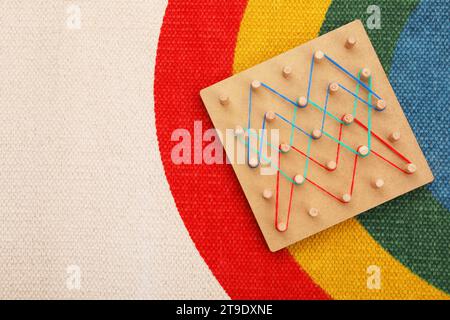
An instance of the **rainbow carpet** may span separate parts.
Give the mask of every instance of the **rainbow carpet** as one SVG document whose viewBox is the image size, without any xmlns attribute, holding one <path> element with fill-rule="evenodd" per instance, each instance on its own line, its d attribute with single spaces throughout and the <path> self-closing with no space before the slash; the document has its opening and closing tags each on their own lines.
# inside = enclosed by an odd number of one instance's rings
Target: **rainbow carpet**
<svg viewBox="0 0 450 320">
<path fill-rule="evenodd" d="M 156 123 L 161 154 L 167 178 L 178 209 L 186 227 L 199 252 L 220 284 L 231 298 L 320 299 L 448 299 L 450 295 L 450 202 L 448 185 L 450 169 L 446 164 L 449 155 L 448 124 L 450 120 L 448 110 L 449 100 L 448 89 L 449 41 L 448 15 L 450 5 L 448 1 L 381 0 L 376 3 L 380 8 L 381 25 L 379 29 L 366 29 L 436 178 L 432 184 L 414 191 L 315 236 L 274 254 L 267 249 L 248 204 L 231 167 L 226 165 L 174 165 L 170 159 L 172 145 L 168 143 L 175 128 L 191 128 L 195 120 L 203 120 L 203 129 L 211 128 L 212 124 L 198 94 L 201 89 L 356 19 L 361 19 L 365 23 L 372 13 L 367 10 L 372 1 L 309 1 L 222 0 L 206 1 L 170 0 L 165 15 L 158 46 L 155 76 L 155 101 Z M 377 265 L 381 271 L 381 288 L 376 291 L 366 286 L 368 266 Z"/>
</svg>

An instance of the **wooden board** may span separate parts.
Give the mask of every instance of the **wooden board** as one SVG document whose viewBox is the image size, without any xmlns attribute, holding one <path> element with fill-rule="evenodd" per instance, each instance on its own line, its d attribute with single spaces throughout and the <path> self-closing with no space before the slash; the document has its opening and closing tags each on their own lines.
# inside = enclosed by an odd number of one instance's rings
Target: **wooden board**
<svg viewBox="0 0 450 320">
<path fill-rule="evenodd" d="M 361 22 L 357 20 L 331 32 L 222 81 L 202 90 L 201 96 L 216 129 L 222 133 L 221 140 L 268 245 L 272 252 L 310 236 L 432 181 L 433 175 L 406 119 L 385 73 Z M 235 137 L 234 145 L 226 140 L 234 138 L 225 134 L 226 130 L 241 126 L 245 130 L 262 128 L 265 115 L 268 111 L 277 113 L 274 121 L 265 123 L 265 131 L 256 131 L 257 135 L 267 133 L 263 141 L 257 138 L 264 150 L 268 149 L 267 158 L 260 154 L 261 162 L 270 157 L 271 163 L 262 163 L 256 168 L 252 168 L 246 163 L 238 163 L 237 150 L 245 149 L 245 160 L 257 158 L 260 145 L 249 147 L 250 140 L 243 135 Z M 280 153 L 276 139 L 271 137 L 274 128 L 279 130 L 279 142 L 292 143 L 293 148 L 287 153 Z M 355 114 L 356 121 L 345 126 L 341 120 L 344 114 Z M 361 68 L 371 69 L 371 79 L 359 80 Z M 321 129 L 324 121 L 321 139 L 312 139 L 309 135 L 313 129 Z M 299 173 L 308 179 L 300 185 L 292 183 L 292 178 Z M 328 87 L 333 81 L 340 85 L 338 92 L 327 95 Z M 304 108 L 297 107 L 297 99 L 301 96 L 308 97 L 308 105 Z M 381 98 L 388 105 L 384 111 L 377 111 L 374 107 Z M 358 147 L 364 145 L 371 149 L 367 156 L 358 155 Z M 349 37 L 356 37 L 357 43 L 350 49 L 344 45 Z M 318 62 L 313 61 L 314 53 L 321 50 L 326 56 Z M 327 170 L 326 163 L 333 160 L 338 162 L 336 170 Z M 275 167 L 274 174 L 265 175 L 260 171 L 268 166 Z M 392 132 L 399 132 L 402 137 L 393 143 L 389 138 Z M 265 189 L 271 189 L 274 195 L 268 200 L 261 195 Z M 286 78 L 282 71 L 286 65 L 292 68 L 291 76 Z M 375 179 L 381 179 L 385 182 L 382 188 L 373 187 Z M 288 223 L 286 231 L 278 231 L 276 220 L 281 224 Z M 263 84 L 255 90 L 250 87 L 253 80 L 258 80 Z M 411 162 L 418 169 L 410 175 L 406 169 Z M 311 208 L 319 209 L 319 216 L 313 217 L 308 213 Z M 343 194 L 351 194 L 351 202 L 345 203 L 342 199 Z M 225 106 L 220 101 L 220 96 L 229 98 Z M 370 125 L 372 130 L 364 129 Z M 275 161 L 279 155 L 280 162 Z M 278 202 L 278 219 L 276 216 Z"/>
</svg>

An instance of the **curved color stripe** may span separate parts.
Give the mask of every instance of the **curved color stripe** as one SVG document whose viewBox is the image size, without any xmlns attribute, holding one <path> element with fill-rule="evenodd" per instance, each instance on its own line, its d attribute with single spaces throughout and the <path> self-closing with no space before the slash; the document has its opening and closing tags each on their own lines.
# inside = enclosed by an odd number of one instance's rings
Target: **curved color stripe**
<svg viewBox="0 0 450 320">
<path fill-rule="evenodd" d="M 371 14 L 367 13 L 368 6 L 376 5 L 380 8 L 381 18 L 381 29 L 366 29 L 369 36 L 386 73 L 389 73 L 392 59 L 397 41 L 404 26 L 408 18 L 419 2 L 419 0 L 378 0 L 375 2 L 371 0 L 360 0 L 356 1 L 342 0 L 334 0 L 327 13 L 326 18 L 320 30 L 320 34 L 326 33 L 355 19 L 360 19 L 364 24 Z"/>
<path fill-rule="evenodd" d="M 335 298 L 377 298 L 381 299 L 392 298 L 446 298 L 446 295 L 412 273 L 381 247 L 356 220 L 350 220 L 318 235 L 290 247 L 289 251 L 317 283 Z M 249 3 L 245 18 L 242 22 L 236 49 L 233 68 L 234 72 L 238 72 L 317 36 L 327 6 L 318 9 L 318 3 L 307 8 L 303 4 L 296 8 L 297 2 L 282 4 L 277 2 L 277 14 L 273 15 L 273 4 L 269 4 L 262 0 L 254 0 Z M 382 290 L 374 291 L 367 289 L 366 283 L 367 277 L 366 270 L 371 265 L 381 266 L 382 278 Z M 340 18 L 348 13 L 354 13 L 348 1 L 334 1 L 327 17 L 332 16 L 332 10 L 339 8 L 336 13 Z M 384 46 L 389 49 L 385 56 L 385 61 L 390 61 L 393 49 L 386 43 L 377 49 L 382 51 Z M 337 27 L 358 17 L 354 16 L 345 21 L 340 21 L 338 26 L 328 22 L 327 26 Z M 405 10 L 404 21 L 411 11 Z M 395 40 L 391 44 L 395 43 L 399 35 L 394 33 Z M 397 11 L 397 22 L 401 21 Z M 338 8 L 341 4 L 346 7 Z"/>
<path fill-rule="evenodd" d="M 166 176 L 178 209 L 188 231 L 200 253 L 217 279 L 232 299 L 290 299 L 326 299 L 330 297 L 318 287 L 299 266 L 286 250 L 273 254 L 267 249 L 260 231 L 256 224 L 246 199 L 230 165 L 208 165 L 204 164 L 176 165 L 171 161 L 171 151 L 176 142 L 171 142 L 172 132 L 176 129 L 185 128 L 193 134 L 194 121 L 202 120 L 203 130 L 211 128 L 212 124 L 199 96 L 199 90 L 231 75 L 234 49 L 241 20 L 246 4 L 245 0 L 210 0 L 199 3 L 187 0 L 169 1 L 161 33 L 158 49 L 155 74 L 155 102 L 156 124 L 159 145 Z"/>
<path fill-rule="evenodd" d="M 430 191 L 424 188 L 420 188 L 371 210 L 357 219 L 367 229 L 374 239 L 402 263 L 425 280 L 448 293 L 450 292 L 450 262 L 449 249 L 450 229 L 449 212 L 436 201 Z"/>
<path fill-rule="evenodd" d="M 393 86 L 435 176 L 435 180 L 432 184 L 390 202 L 373 210 L 374 214 L 364 215 L 360 221 L 380 244 L 421 277 L 450 294 L 450 213 L 448 209 L 450 205 L 449 181 L 450 169 L 447 165 L 450 145 L 449 139 L 439 133 L 448 131 L 449 113 L 442 110 L 443 106 L 448 106 L 450 102 L 449 94 L 436 94 L 448 91 L 448 83 L 443 80 L 442 67 L 450 64 L 448 50 L 450 46 L 448 16 L 450 5 L 448 1 L 441 0 L 432 2 L 424 0 L 412 15 L 400 37 L 393 60 L 390 77 Z M 419 104 L 415 101 L 427 101 L 426 105 Z M 431 55 L 429 47 L 434 48 Z M 423 90 L 417 90 L 417 88 L 428 88 Z M 425 106 L 428 112 L 422 111 Z M 420 77 L 415 76 L 420 72 Z M 417 70 L 428 70 L 423 72 Z"/>
<path fill-rule="evenodd" d="M 250 0 L 247 6 L 243 20 L 242 20 L 235 51 L 235 57 L 233 67 L 233 72 L 237 73 L 301 44 L 317 36 L 331 0 L 321 1 L 302 0 L 286 1 L 276 1 Z"/>
<path fill-rule="evenodd" d="M 447 295 L 429 284 L 417 276 L 382 249 L 379 245 L 354 218 L 290 247 L 289 251 L 317 283 L 321 285 L 333 298 L 340 299 L 448 299 Z M 367 270 L 373 264 L 381 269 L 381 290 L 367 289 Z"/>
<path fill-rule="evenodd" d="M 448 57 L 446 53 L 448 38 L 447 10 L 442 8 L 449 7 L 448 1 L 434 2 L 424 1 L 417 7 L 419 1 L 400 0 L 395 2 L 383 0 L 376 2 L 381 11 L 381 29 L 367 30 L 385 70 L 391 70 L 390 79 L 396 93 L 435 175 L 435 181 L 431 184 L 375 208 L 367 214 L 359 216 L 357 219 L 381 245 L 397 259 L 421 277 L 446 292 L 450 293 L 450 262 L 448 240 L 450 236 L 450 222 L 448 210 L 430 193 L 430 189 L 443 195 L 447 192 L 448 170 L 444 169 L 448 152 L 440 134 L 430 134 L 430 127 L 435 128 L 436 132 L 445 131 L 447 123 L 448 113 L 441 114 L 442 105 L 448 105 L 448 95 L 434 93 L 446 91 L 446 82 L 440 81 L 442 65 L 448 65 Z M 358 17 L 364 22 L 367 18 L 366 10 L 372 1 L 354 1 L 349 8 L 349 1 L 335 0 L 330 7 L 320 33 L 325 33 L 355 18 L 355 13 L 362 13 Z M 415 101 L 428 101 L 426 114 L 422 112 L 423 105 Z M 430 46 L 437 49 L 432 56 L 428 53 Z M 424 74 L 417 75 L 421 68 L 428 71 Z M 429 90 L 416 90 L 427 86 Z"/>
</svg>

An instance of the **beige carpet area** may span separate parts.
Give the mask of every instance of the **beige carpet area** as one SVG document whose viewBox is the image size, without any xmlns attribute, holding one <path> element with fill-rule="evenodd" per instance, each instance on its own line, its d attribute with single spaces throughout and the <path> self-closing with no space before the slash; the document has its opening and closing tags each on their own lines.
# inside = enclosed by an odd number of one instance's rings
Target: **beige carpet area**
<svg viewBox="0 0 450 320">
<path fill-rule="evenodd" d="M 163 0 L 17 1 L 0 0 L 0 291 L 0 298 L 18 299 L 27 298 L 228 298 L 194 247 L 177 211 L 166 180 L 160 159 L 155 131 L 153 103 L 153 75 L 157 42 L 166 4 Z"/>
</svg>

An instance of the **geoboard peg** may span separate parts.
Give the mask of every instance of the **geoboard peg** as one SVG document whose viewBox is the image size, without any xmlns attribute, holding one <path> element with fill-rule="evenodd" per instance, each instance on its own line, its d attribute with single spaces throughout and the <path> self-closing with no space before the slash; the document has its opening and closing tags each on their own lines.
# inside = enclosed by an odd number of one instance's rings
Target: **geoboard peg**
<svg viewBox="0 0 450 320">
<path fill-rule="evenodd" d="M 332 171 L 336 169 L 337 168 L 337 164 L 336 162 L 331 160 L 332 161 L 328 161 L 326 165 L 327 169 L 330 171 Z"/>
<path fill-rule="evenodd" d="M 304 96 L 300 96 L 297 101 L 297 103 L 300 108 L 304 108 L 306 107 L 308 102 L 307 103 L 307 98 Z"/>
<path fill-rule="evenodd" d="M 292 73 L 292 68 L 289 66 L 284 66 L 282 72 L 284 78 L 289 79 L 291 77 Z"/>
<path fill-rule="evenodd" d="M 251 157 L 248 162 L 248 163 L 251 168 L 255 168 L 258 167 L 259 163 L 258 159 L 254 157 Z"/>
<path fill-rule="evenodd" d="M 229 97 L 227 95 L 223 94 L 222 93 L 219 97 L 219 101 L 222 106 L 225 106 L 229 104 Z"/>
<path fill-rule="evenodd" d="M 338 93 L 339 87 L 338 83 L 334 82 L 333 82 L 329 84 L 329 92 L 332 94 L 336 93 L 337 91 Z"/>
<path fill-rule="evenodd" d="M 351 195 L 346 193 L 347 194 L 343 194 L 342 197 L 342 201 L 346 203 L 349 203 L 351 200 Z"/>
<path fill-rule="evenodd" d="M 368 68 L 363 68 L 361 72 L 361 77 L 362 79 L 367 80 L 370 78 L 371 74 L 371 70 Z"/>
<path fill-rule="evenodd" d="M 313 207 L 308 210 L 308 214 L 312 217 L 317 217 L 319 214 L 319 209 Z"/>
<path fill-rule="evenodd" d="M 252 89 L 255 90 L 259 89 L 261 86 L 261 82 L 258 80 L 253 80 L 251 84 Z"/>
<path fill-rule="evenodd" d="M 346 114 L 342 117 L 342 121 L 347 125 L 351 124 L 354 120 L 354 118 L 352 114 Z"/>
<path fill-rule="evenodd" d="M 387 106 L 385 101 L 383 100 L 378 100 L 375 106 L 375 109 L 378 111 L 383 111 L 386 107 Z"/>
<path fill-rule="evenodd" d="M 384 180 L 380 178 L 378 178 L 373 181 L 373 186 L 378 189 L 381 189 L 384 185 Z"/>
<path fill-rule="evenodd" d="M 369 150 L 367 146 L 363 145 L 362 145 L 358 147 L 357 151 L 359 154 L 359 155 L 363 156 L 367 156 L 369 154 Z"/>
<path fill-rule="evenodd" d="M 269 122 L 270 122 L 274 121 L 276 116 L 274 112 L 270 111 L 269 111 L 265 113 L 266 120 Z"/>
<path fill-rule="evenodd" d="M 322 131 L 318 129 L 313 129 L 311 135 L 312 138 L 316 140 L 321 138 L 322 134 Z"/>
<path fill-rule="evenodd" d="M 408 163 L 406 167 L 406 171 L 410 174 L 414 174 L 412 173 L 416 172 L 417 168 L 415 164 L 411 163 Z"/>
<path fill-rule="evenodd" d="M 349 36 L 346 40 L 345 46 L 348 50 L 349 49 L 353 48 L 357 41 L 355 37 L 353 36 Z"/>
<path fill-rule="evenodd" d="M 290 151 L 291 148 L 289 144 L 285 143 L 283 143 L 280 145 L 280 149 L 282 153 L 286 153 Z"/>
<path fill-rule="evenodd" d="M 287 229 L 287 224 L 283 222 L 278 222 L 276 228 L 279 232 L 285 232 Z"/>
<path fill-rule="evenodd" d="M 295 174 L 293 181 L 294 179 L 294 183 L 297 185 L 300 185 L 304 183 L 305 179 L 303 175 L 299 174 L 297 174 L 296 176 Z"/>
<path fill-rule="evenodd" d="M 319 63 L 323 60 L 324 56 L 325 56 L 323 51 L 319 50 L 314 53 L 314 60 L 318 63 Z"/>
<path fill-rule="evenodd" d="M 396 131 L 392 132 L 389 136 L 389 140 L 392 142 L 398 142 L 396 141 L 400 140 L 401 135 L 399 131 Z"/>
<path fill-rule="evenodd" d="M 239 136 L 244 134 L 244 128 L 243 130 L 242 126 L 237 125 L 235 128 L 234 132 L 235 136 Z"/>
<path fill-rule="evenodd" d="M 266 188 L 265 190 L 264 188 L 262 195 L 264 199 L 268 200 L 272 198 L 273 194 L 272 190 L 268 188 Z"/>
</svg>

